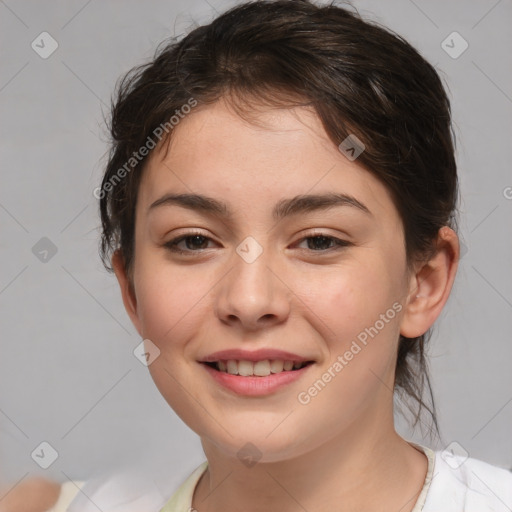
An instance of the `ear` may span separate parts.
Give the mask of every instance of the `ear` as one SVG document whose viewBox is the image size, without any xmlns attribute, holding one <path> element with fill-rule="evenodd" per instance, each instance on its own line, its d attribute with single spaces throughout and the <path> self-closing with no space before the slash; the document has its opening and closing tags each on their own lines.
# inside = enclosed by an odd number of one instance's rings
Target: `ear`
<svg viewBox="0 0 512 512">
<path fill-rule="evenodd" d="M 118 249 L 113 253 L 111 262 L 120 287 L 124 306 L 134 326 L 142 337 L 140 320 L 138 315 L 135 291 L 132 281 L 126 272 L 125 264 L 120 250 Z"/>
<path fill-rule="evenodd" d="M 436 243 L 436 252 L 428 262 L 419 264 L 410 278 L 409 294 L 407 298 L 405 310 L 402 320 L 400 334 L 409 338 L 413 338 L 423 335 L 433 324 L 441 312 L 450 294 L 457 270 L 460 251 L 458 238 L 455 232 L 447 226 L 443 226 L 439 231 Z"/>
</svg>

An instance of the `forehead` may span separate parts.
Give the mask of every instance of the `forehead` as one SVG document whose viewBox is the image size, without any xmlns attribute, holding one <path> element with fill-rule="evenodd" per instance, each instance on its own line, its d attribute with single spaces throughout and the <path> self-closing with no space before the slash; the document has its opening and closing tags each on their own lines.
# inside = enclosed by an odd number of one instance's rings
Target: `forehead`
<svg viewBox="0 0 512 512">
<path fill-rule="evenodd" d="M 301 107 L 290 109 L 263 109 L 251 113 L 251 120 L 242 118 L 223 100 L 210 105 L 198 108 L 182 120 L 174 129 L 168 144 L 159 146 L 149 157 L 139 191 L 140 207 L 146 208 L 165 193 L 174 192 L 205 195 L 217 197 L 228 203 L 232 202 L 235 210 L 242 208 L 255 212 L 260 209 L 268 209 L 282 199 L 299 195 L 339 192 L 353 196 L 366 204 L 370 202 L 380 215 L 394 207 L 386 187 L 374 176 L 354 161 L 348 160 L 328 137 L 319 119 L 312 110 Z"/>
</svg>

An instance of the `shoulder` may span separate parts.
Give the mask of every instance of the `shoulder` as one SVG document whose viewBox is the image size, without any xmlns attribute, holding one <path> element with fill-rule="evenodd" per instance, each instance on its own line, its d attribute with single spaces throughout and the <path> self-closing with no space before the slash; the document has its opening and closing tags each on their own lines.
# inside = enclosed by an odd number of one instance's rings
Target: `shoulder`
<svg viewBox="0 0 512 512">
<path fill-rule="evenodd" d="M 448 451 L 436 451 L 435 456 L 435 461 L 431 483 L 422 512 L 437 512 L 441 510 L 448 512 L 503 512 L 512 510 L 512 473 L 505 469 L 476 459 L 455 455 Z"/>
<path fill-rule="evenodd" d="M 186 479 L 176 491 L 171 498 L 159 512 L 188 512 L 192 510 L 192 503 L 195 487 L 206 470 L 209 462 L 205 461 L 197 467 Z"/>
<path fill-rule="evenodd" d="M 47 512 L 66 512 L 67 508 L 78 494 L 81 488 L 85 486 L 85 481 L 72 482 L 70 481 L 61 485 L 59 497 L 55 505 Z"/>
<path fill-rule="evenodd" d="M 147 469 L 130 467 L 102 473 L 82 481 L 69 481 L 61 484 L 59 497 L 55 505 L 46 512 L 96 512 L 100 510 L 120 512 L 139 512 L 143 510 L 182 512 L 188 512 L 191 506 L 193 493 L 196 484 L 207 467 L 207 461 L 204 461 L 176 490 L 175 481 L 167 475 L 156 475 Z"/>
<path fill-rule="evenodd" d="M 107 470 L 84 481 L 75 482 L 71 481 L 62 484 L 60 497 L 56 504 L 49 512 L 96 512 L 100 510 L 112 512 L 139 512 L 145 510 L 159 511 L 168 502 L 169 498 L 176 488 L 172 483 L 172 479 L 167 475 L 156 475 L 154 471 L 144 466 L 136 467 L 130 466 Z"/>
</svg>

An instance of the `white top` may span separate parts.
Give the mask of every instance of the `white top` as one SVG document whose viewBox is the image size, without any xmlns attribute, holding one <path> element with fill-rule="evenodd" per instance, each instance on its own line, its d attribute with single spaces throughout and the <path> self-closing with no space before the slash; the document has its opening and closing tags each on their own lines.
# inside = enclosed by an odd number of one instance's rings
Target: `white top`
<svg viewBox="0 0 512 512">
<path fill-rule="evenodd" d="M 429 448 L 411 443 L 417 448 L 424 452 L 428 459 L 427 473 L 423 487 L 412 512 L 512 512 L 512 472 L 476 459 L 457 456 L 448 451 L 433 451 Z M 56 505 L 48 512 L 97 512 L 98 508 L 105 512 L 141 512 L 142 508 L 148 512 L 190 512 L 195 487 L 208 465 L 207 460 L 195 469 L 167 501 L 163 490 L 153 483 L 147 482 L 142 486 L 118 477 L 110 479 L 98 490 L 92 492 L 88 491 L 86 482 L 69 482 L 62 485 L 61 497 Z"/>
</svg>

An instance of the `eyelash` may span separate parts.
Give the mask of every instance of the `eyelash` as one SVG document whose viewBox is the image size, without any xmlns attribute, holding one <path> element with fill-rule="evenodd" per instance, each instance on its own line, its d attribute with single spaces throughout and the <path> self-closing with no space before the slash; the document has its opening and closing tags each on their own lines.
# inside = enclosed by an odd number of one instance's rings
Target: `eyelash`
<svg viewBox="0 0 512 512">
<path fill-rule="evenodd" d="M 190 232 L 175 238 L 164 244 L 167 249 L 172 252 L 180 255 L 184 255 L 193 257 L 192 253 L 199 253 L 207 249 L 192 250 L 188 249 L 184 250 L 177 248 L 177 245 L 184 240 L 198 236 L 204 238 L 206 242 L 212 239 L 199 232 Z M 344 240 L 328 235 L 321 233 L 317 233 L 304 237 L 298 242 L 302 242 L 309 239 L 314 239 L 323 238 L 331 241 L 334 243 L 334 247 L 321 250 L 310 250 L 315 253 L 328 253 L 339 250 L 352 244 Z"/>
</svg>

